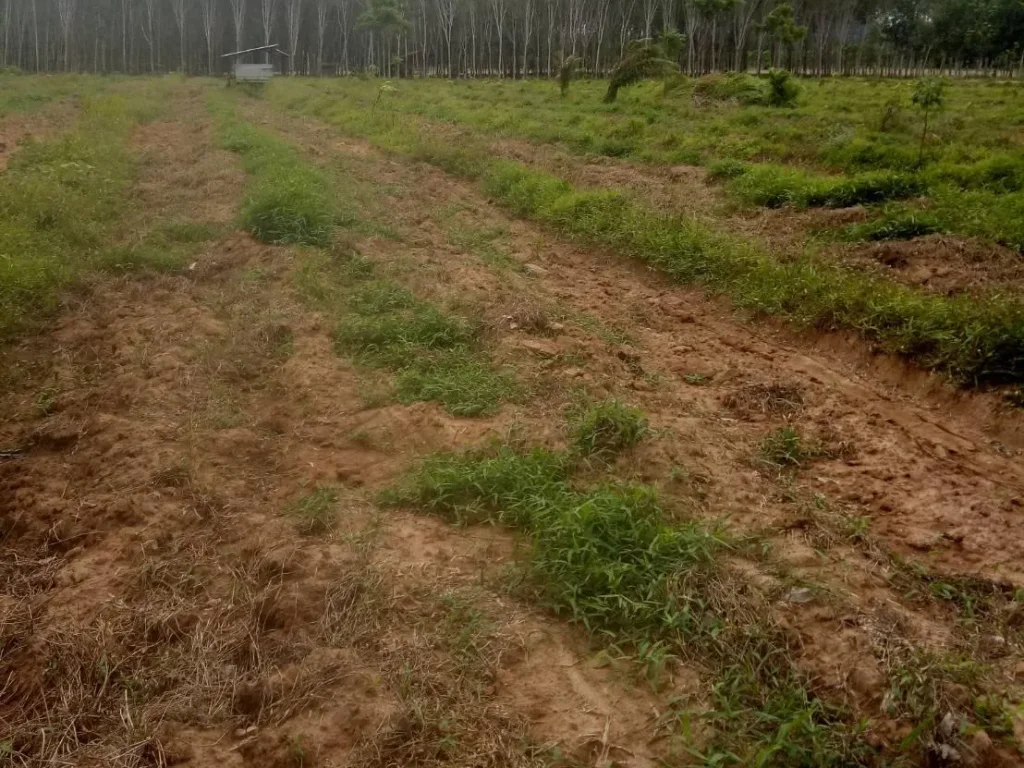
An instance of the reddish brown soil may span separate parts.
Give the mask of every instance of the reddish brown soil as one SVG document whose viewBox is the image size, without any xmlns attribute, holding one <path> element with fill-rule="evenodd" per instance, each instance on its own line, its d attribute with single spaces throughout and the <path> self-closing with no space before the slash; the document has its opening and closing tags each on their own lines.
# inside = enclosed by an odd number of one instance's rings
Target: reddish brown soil
<svg viewBox="0 0 1024 768">
<path fill-rule="evenodd" d="M 854 246 L 839 250 L 842 259 L 865 269 L 871 269 L 909 285 L 950 295 L 968 292 L 1000 291 L 1014 293 L 1024 288 L 1024 260 L 1020 255 L 1005 247 L 972 240 L 942 235 L 930 235 L 907 241 L 890 241 Z"/>
</svg>

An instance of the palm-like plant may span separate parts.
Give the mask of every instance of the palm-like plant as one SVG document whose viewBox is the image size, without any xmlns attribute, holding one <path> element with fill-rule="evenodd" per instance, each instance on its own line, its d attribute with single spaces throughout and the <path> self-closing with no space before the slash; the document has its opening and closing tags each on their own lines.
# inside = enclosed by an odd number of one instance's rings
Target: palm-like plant
<svg viewBox="0 0 1024 768">
<path fill-rule="evenodd" d="M 662 45 L 647 39 L 631 42 L 624 56 L 612 71 L 608 89 L 604 98 L 605 103 L 612 103 L 616 100 L 619 89 L 629 86 L 648 78 L 663 77 L 679 70 L 678 64 L 668 58 Z"/>
</svg>

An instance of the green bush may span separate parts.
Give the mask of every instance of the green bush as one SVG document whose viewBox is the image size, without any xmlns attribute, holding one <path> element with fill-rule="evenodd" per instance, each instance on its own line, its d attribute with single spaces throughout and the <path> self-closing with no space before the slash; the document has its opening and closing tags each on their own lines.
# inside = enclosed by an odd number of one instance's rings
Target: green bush
<svg viewBox="0 0 1024 768">
<path fill-rule="evenodd" d="M 781 107 L 794 105 L 799 94 L 799 87 L 788 71 L 772 69 L 767 75 L 768 89 L 766 96 L 766 103 L 770 106 Z"/>
</svg>

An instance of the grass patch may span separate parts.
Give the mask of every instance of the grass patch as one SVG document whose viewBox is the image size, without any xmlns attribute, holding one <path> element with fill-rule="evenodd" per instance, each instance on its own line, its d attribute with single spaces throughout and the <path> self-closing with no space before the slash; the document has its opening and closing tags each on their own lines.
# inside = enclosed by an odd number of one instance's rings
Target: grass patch
<svg viewBox="0 0 1024 768">
<path fill-rule="evenodd" d="M 319 535 L 328 533 L 333 530 L 336 524 L 337 508 L 339 497 L 337 492 L 334 488 L 327 486 L 317 486 L 308 494 L 298 499 L 290 506 L 289 511 L 296 519 L 298 529 L 305 535 Z"/>
<path fill-rule="evenodd" d="M 6 336 L 52 313 L 58 307 L 60 291 L 91 271 L 128 264 L 153 266 L 144 249 L 110 247 L 117 238 L 126 203 L 125 197 L 134 174 L 135 162 L 125 143 L 133 125 L 156 115 L 160 106 L 154 94 L 140 90 L 128 97 L 111 95 L 84 98 L 79 124 L 67 135 L 47 142 L 29 144 L 14 156 L 0 184 L 0 336 Z"/>
<path fill-rule="evenodd" d="M 322 254 L 308 259 L 299 277 L 301 292 L 337 317 L 333 337 L 339 351 L 352 356 L 364 366 L 389 370 L 396 374 L 394 390 L 400 402 L 430 401 L 439 402 L 455 416 L 477 416 L 492 412 L 504 401 L 514 397 L 519 390 L 511 375 L 494 367 L 480 347 L 478 329 L 465 320 L 415 296 L 411 291 L 389 279 L 378 277 L 373 263 L 355 255 Z"/>
<path fill-rule="evenodd" d="M 525 574 L 528 592 L 557 614 L 567 616 L 610 644 L 635 647 L 639 659 L 664 661 L 683 657 L 706 664 L 714 679 L 710 710 L 701 715 L 713 733 L 700 752 L 689 739 L 686 748 L 710 765 L 753 764 L 790 766 L 856 764 L 869 750 L 856 742 L 856 728 L 841 711 L 811 697 L 791 658 L 784 632 L 771 621 L 763 597 L 741 584 L 721 561 L 740 546 L 721 530 L 696 522 L 670 526 L 655 490 L 646 486 L 610 482 L 581 490 L 573 484 L 574 455 L 538 449 L 523 452 L 502 446 L 471 455 L 441 454 L 429 458 L 402 483 L 384 494 L 386 504 L 411 505 L 460 523 L 497 522 L 523 529 L 531 538 L 531 551 Z"/>
<path fill-rule="evenodd" d="M 570 435 L 573 448 L 580 456 L 610 459 L 639 443 L 648 432 L 648 420 L 642 412 L 616 400 L 610 400 L 590 406 L 575 414 L 570 425 Z"/>
<path fill-rule="evenodd" d="M 875 241 L 892 240 L 907 240 L 944 231 L 943 227 L 939 221 L 929 214 L 916 211 L 887 211 L 879 218 L 865 223 L 852 225 L 846 228 L 844 235 L 847 239 Z"/>
<path fill-rule="evenodd" d="M 241 156 L 244 168 L 251 178 L 241 210 L 242 223 L 257 239 L 270 244 L 324 246 L 329 244 L 335 227 L 349 221 L 335 205 L 327 177 L 305 161 L 295 147 L 274 134 L 238 119 L 228 95 L 216 94 L 210 98 L 210 107 L 218 118 L 222 142 L 225 147 Z"/>
</svg>

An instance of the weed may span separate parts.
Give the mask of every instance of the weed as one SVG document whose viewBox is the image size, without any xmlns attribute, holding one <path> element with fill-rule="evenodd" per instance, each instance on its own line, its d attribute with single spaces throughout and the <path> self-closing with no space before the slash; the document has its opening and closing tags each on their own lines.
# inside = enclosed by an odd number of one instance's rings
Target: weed
<svg viewBox="0 0 1024 768">
<path fill-rule="evenodd" d="M 648 421 L 642 412 L 616 400 L 609 400 L 585 408 L 577 413 L 570 424 L 570 437 L 574 449 L 580 456 L 611 459 L 623 451 L 634 446 L 642 440 L 648 431 Z"/>
<path fill-rule="evenodd" d="M 35 403 L 35 407 L 36 413 L 40 416 L 46 416 L 52 413 L 57 407 L 60 395 L 60 390 L 54 387 L 45 387 L 36 392 Z"/>
<path fill-rule="evenodd" d="M 786 426 L 778 429 L 765 436 L 758 445 L 758 453 L 760 460 L 764 465 L 780 470 L 798 468 L 810 461 L 823 455 L 822 447 L 809 443 L 794 427 Z"/>
<path fill-rule="evenodd" d="M 329 486 L 317 486 L 308 494 L 295 501 L 291 506 L 289 511 L 296 518 L 299 531 L 307 535 L 318 535 L 328 533 L 335 527 L 339 497 L 337 491 Z"/>
</svg>

